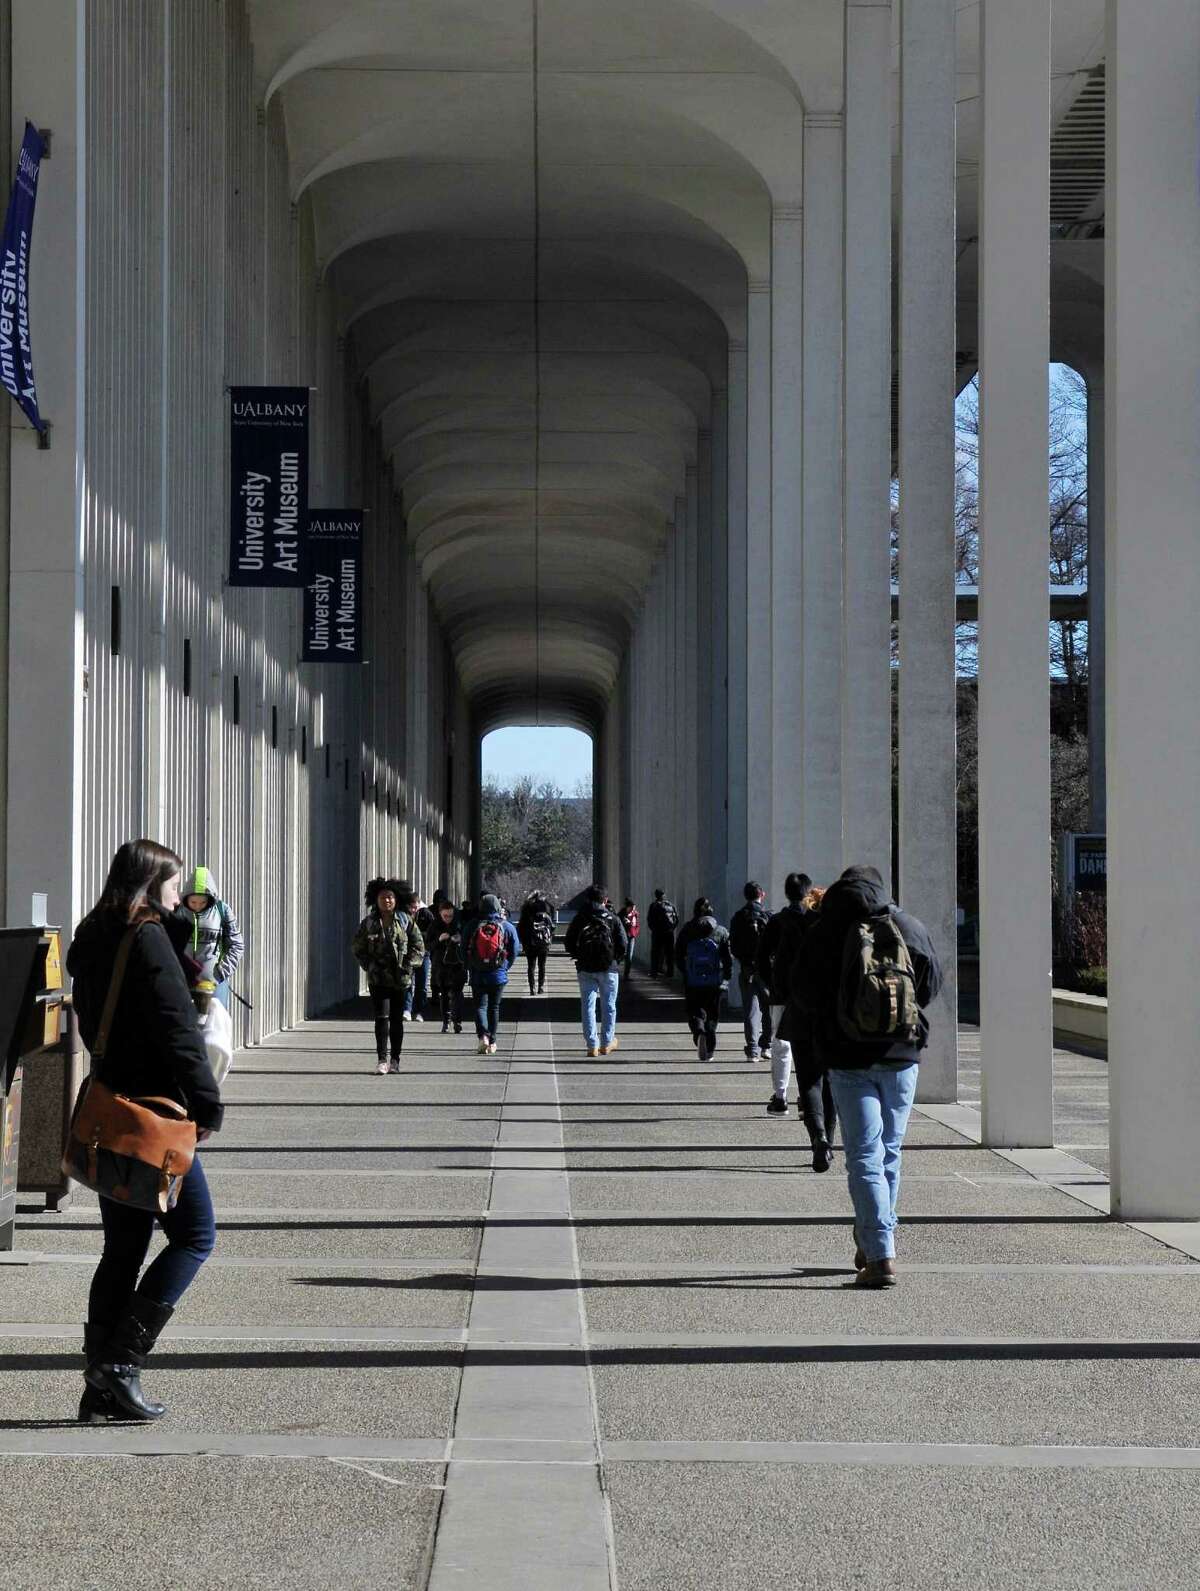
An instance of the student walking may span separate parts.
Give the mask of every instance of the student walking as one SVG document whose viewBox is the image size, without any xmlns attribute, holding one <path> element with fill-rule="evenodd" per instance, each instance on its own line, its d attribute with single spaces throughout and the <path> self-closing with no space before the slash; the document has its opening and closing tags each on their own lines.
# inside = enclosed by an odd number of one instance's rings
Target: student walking
<svg viewBox="0 0 1200 1591">
<path fill-rule="evenodd" d="M 198 1145 L 221 1128 L 223 1109 L 183 970 L 166 928 L 177 903 L 181 860 L 175 853 L 145 838 L 122 845 L 114 857 L 100 900 L 76 930 L 67 959 L 83 1043 L 104 1051 L 95 1075 L 110 1089 L 128 1096 L 168 1096 L 178 1101 L 196 1124 Z M 161 1332 L 214 1246 L 216 1222 L 199 1153 L 181 1182 L 177 1203 L 164 1216 L 100 1196 L 103 1251 L 91 1283 L 85 1332 L 85 1387 L 77 1418 L 92 1425 L 119 1420 L 156 1420 L 166 1412 L 164 1405 L 145 1396 L 139 1376 Z M 139 1281 L 157 1220 L 168 1242 Z M 114 982 L 117 990 L 105 1041 L 96 1043 Z"/>
<path fill-rule="evenodd" d="M 728 931 L 718 924 L 711 904 L 705 897 L 695 900 L 692 919 L 680 929 L 675 946 L 675 959 L 680 968 L 684 985 L 685 1006 L 690 1030 L 701 1061 L 709 1060 L 716 1052 L 721 1000 L 734 973 Z"/>
<path fill-rule="evenodd" d="M 233 911 L 220 897 L 214 876 L 206 866 L 199 865 L 188 875 L 183 886 L 183 898 L 172 915 L 175 921 L 187 936 L 183 949 L 184 966 L 193 987 L 206 983 L 215 985 L 215 995 L 228 1010 L 229 1003 L 229 981 L 241 961 L 244 951 L 244 939 Z"/>
<path fill-rule="evenodd" d="M 755 881 L 745 883 L 743 892 L 745 903 L 732 917 L 729 928 L 731 951 L 738 964 L 738 977 L 743 1016 L 745 1056 L 750 1061 L 770 1059 L 774 1023 L 768 989 L 758 970 L 758 958 L 770 916 L 765 904 L 765 893 Z"/>
<path fill-rule="evenodd" d="M 554 912 L 544 892 L 535 889 L 523 904 L 517 927 L 518 936 L 526 956 L 529 992 L 531 996 L 544 994 L 547 960 L 553 940 Z"/>
<path fill-rule="evenodd" d="M 433 931 L 436 919 L 435 912 L 416 894 L 411 912 L 426 949 L 422 962 L 414 966 L 411 983 L 405 995 L 404 1021 L 423 1022 L 425 1008 L 431 989 L 431 959 L 428 948 L 429 938 Z"/>
<path fill-rule="evenodd" d="M 499 1028 L 501 1003 L 510 968 L 518 957 L 520 946 L 516 929 L 502 914 L 499 900 L 493 893 L 484 893 L 479 904 L 479 916 L 471 926 L 468 944 L 467 964 L 475 1006 L 475 1018 L 478 1054 L 496 1054 L 496 1039 Z"/>
<path fill-rule="evenodd" d="M 647 911 L 647 923 L 651 937 L 650 976 L 656 979 L 663 973 L 669 978 L 673 975 L 675 968 L 675 934 L 679 924 L 679 914 L 674 905 L 666 899 L 663 889 L 657 888 L 654 893 L 654 899 Z"/>
<path fill-rule="evenodd" d="M 828 890 L 793 977 L 793 994 L 813 1018 L 817 1056 L 827 1068 L 842 1127 L 849 1188 L 855 1212 L 857 1286 L 876 1289 L 896 1285 L 895 1242 L 902 1144 L 916 1090 L 919 1057 L 928 1040 L 929 1024 L 924 1011 L 941 990 L 942 967 L 925 925 L 890 901 L 879 871 L 869 865 L 848 868 Z"/>
<path fill-rule="evenodd" d="M 631 971 L 636 943 L 640 933 L 640 915 L 632 898 L 626 897 L 618 915 L 627 937 L 627 947 L 624 963 L 624 971 L 627 978 Z"/>
<path fill-rule="evenodd" d="M 398 1073 L 403 1045 L 405 1002 L 412 979 L 413 968 L 423 963 L 426 951 L 421 935 L 408 911 L 415 901 L 411 891 L 402 881 L 374 881 L 368 886 L 367 899 L 374 902 L 353 936 L 352 952 L 366 975 L 373 1014 L 377 1057 L 377 1074 Z"/>
<path fill-rule="evenodd" d="M 452 901 L 442 896 L 437 906 L 436 918 L 427 947 L 430 955 L 432 988 L 438 997 L 443 1034 L 448 1032 L 452 1022 L 455 1034 L 461 1033 L 463 1021 L 463 998 L 467 980 L 467 971 L 461 919 Z"/>
<path fill-rule="evenodd" d="M 615 1036 L 620 967 L 627 955 L 628 939 L 621 921 L 609 908 L 603 891 L 594 885 L 587 890 L 583 906 L 570 923 L 565 938 L 566 952 L 576 963 L 581 999 L 581 1018 L 587 1056 L 606 1055 L 620 1046 Z M 600 1010 L 599 1032 L 597 1024 L 597 1006 Z"/>
</svg>

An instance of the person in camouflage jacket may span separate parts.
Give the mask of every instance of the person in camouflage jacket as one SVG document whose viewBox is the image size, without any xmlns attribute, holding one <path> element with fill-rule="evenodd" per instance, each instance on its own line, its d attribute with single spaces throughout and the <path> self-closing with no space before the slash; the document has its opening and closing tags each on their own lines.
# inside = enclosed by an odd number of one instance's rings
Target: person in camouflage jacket
<svg viewBox="0 0 1200 1591">
<path fill-rule="evenodd" d="M 406 909 L 412 907 L 414 896 L 392 880 L 379 887 L 373 907 L 360 923 L 352 942 L 353 953 L 366 975 L 373 1010 L 377 1055 L 377 1073 L 398 1072 L 403 1040 L 404 996 L 412 981 L 413 968 L 423 964 L 426 952 L 421 933 Z"/>
</svg>

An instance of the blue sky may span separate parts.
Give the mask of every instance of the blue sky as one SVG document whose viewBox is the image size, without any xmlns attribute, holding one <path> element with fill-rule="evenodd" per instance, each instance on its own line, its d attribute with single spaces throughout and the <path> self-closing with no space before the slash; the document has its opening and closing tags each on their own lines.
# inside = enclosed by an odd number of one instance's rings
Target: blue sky
<svg viewBox="0 0 1200 1591">
<path fill-rule="evenodd" d="M 495 731 L 484 737 L 482 750 L 484 780 L 490 779 L 505 787 L 511 786 L 521 775 L 531 775 L 536 781 L 551 780 L 566 794 L 573 794 L 582 780 L 590 787 L 592 775 L 592 743 L 590 737 L 578 730 L 561 727 L 518 726 Z"/>
</svg>

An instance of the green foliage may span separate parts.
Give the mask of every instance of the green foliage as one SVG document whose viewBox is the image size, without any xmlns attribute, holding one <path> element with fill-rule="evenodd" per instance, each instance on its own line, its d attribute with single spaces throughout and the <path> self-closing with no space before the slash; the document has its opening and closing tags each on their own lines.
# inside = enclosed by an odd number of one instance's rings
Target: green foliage
<svg viewBox="0 0 1200 1591">
<path fill-rule="evenodd" d="M 525 775 L 506 790 L 492 782 L 485 783 L 482 794 L 482 868 L 485 887 L 517 904 L 534 888 L 540 888 L 559 905 L 590 881 L 592 868 L 592 798 L 586 787 L 567 797 L 551 780 L 540 783 Z"/>
</svg>

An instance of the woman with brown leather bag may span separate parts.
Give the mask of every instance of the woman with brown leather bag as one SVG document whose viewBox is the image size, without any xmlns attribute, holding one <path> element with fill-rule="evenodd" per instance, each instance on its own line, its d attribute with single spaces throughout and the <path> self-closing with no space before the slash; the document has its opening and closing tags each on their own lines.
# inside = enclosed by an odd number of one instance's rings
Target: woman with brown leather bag
<svg viewBox="0 0 1200 1591">
<path fill-rule="evenodd" d="M 91 1284 L 85 1339 L 85 1387 L 78 1418 L 86 1423 L 159 1419 L 167 1410 L 143 1394 L 139 1374 L 161 1331 L 215 1244 L 215 1227 L 211 1199 L 199 1157 L 187 1151 L 221 1127 L 223 1110 L 185 977 L 167 926 L 177 901 L 181 858 L 150 839 L 123 843 L 115 855 L 100 900 L 76 930 L 67 960 L 82 1038 L 93 1055 L 93 1081 L 102 1086 L 82 1096 L 76 1120 L 90 1112 L 97 1122 L 91 1140 L 93 1176 L 81 1178 L 98 1188 L 105 1246 Z M 98 1150 L 123 1141 L 111 1137 L 113 1112 L 122 1111 L 130 1121 L 147 1120 L 146 1104 L 161 1110 L 163 1143 L 186 1122 L 188 1144 L 175 1163 L 186 1165 L 186 1175 L 171 1174 L 171 1152 L 165 1157 L 161 1197 L 148 1209 L 130 1203 L 130 1186 L 114 1186 L 107 1197 L 95 1175 Z M 140 1277 L 157 1220 L 168 1243 Z M 105 1163 L 141 1171 L 139 1163 L 113 1155 Z"/>
</svg>

